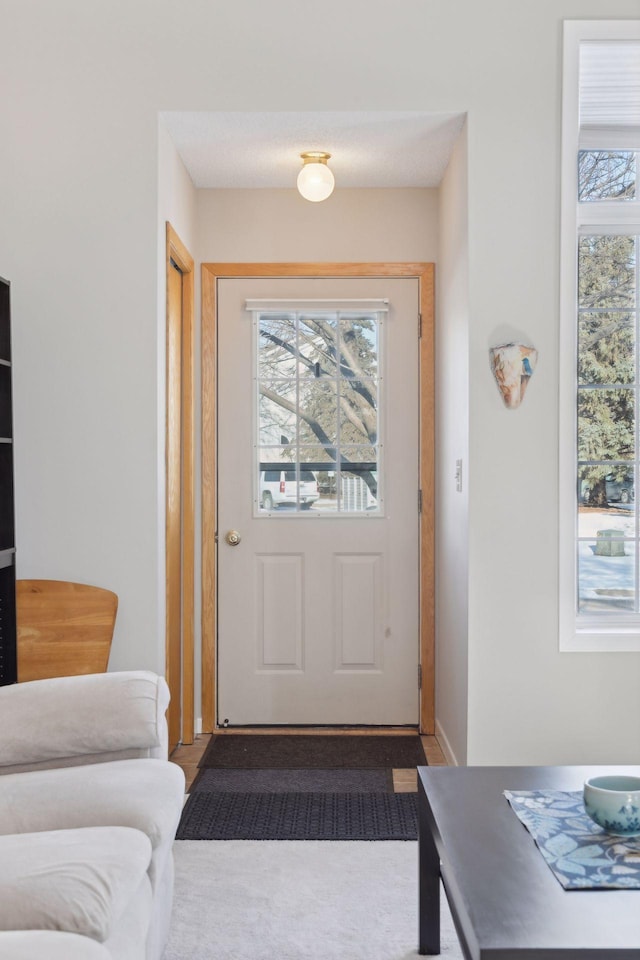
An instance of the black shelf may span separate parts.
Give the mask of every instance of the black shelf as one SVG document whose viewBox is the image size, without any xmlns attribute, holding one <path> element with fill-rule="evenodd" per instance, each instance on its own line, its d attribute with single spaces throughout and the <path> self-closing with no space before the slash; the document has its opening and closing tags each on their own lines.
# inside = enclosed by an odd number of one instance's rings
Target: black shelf
<svg viewBox="0 0 640 960">
<path fill-rule="evenodd" d="M 13 425 L 12 408 L 12 373 L 10 293 L 10 284 L 0 277 L 0 686 L 16 682 L 17 676 L 15 569 L 14 475 Z"/>
<path fill-rule="evenodd" d="M 11 326 L 10 303 L 10 286 L 9 282 L 0 277 L 0 359 L 10 363 L 12 358 L 11 355 Z"/>
<path fill-rule="evenodd" d="M 12 368 L 9 366 L 0 365 L 0 437 L 7 438 L 11 438 L 13 430 L 12 425 Z"/>
</svg>

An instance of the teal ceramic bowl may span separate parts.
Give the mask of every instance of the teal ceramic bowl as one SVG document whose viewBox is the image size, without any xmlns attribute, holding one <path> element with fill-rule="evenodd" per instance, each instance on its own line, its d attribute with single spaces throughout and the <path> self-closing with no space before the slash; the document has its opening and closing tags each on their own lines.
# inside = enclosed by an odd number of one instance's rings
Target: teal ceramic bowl
<svg viewBox="0 0 640 960">
<path fill-rule="evenodd" d="M 628 776 L 595 776 L 585 781 L 583 795 L 585 810 L 592 820 L 610 834 L 626 837 L 640 836 L 640 777 Z"/>
</svg>

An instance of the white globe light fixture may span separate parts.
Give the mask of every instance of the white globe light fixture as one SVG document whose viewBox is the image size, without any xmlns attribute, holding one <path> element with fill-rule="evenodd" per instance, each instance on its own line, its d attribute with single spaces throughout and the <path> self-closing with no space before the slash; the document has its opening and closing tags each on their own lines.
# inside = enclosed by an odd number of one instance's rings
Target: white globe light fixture
<svg viewBox="0 0 640 960">
<path fill-rule="evenodd" d="M 300 154 L 303 166 L 297 177 L 297 187 L 303 198 L 313 202 L 319 202 L 328 198 L 333 191 L 335 183 L 334 175 L 326 163 L 331 156 L 328 152 L 313 151 Z"/>
</svg>

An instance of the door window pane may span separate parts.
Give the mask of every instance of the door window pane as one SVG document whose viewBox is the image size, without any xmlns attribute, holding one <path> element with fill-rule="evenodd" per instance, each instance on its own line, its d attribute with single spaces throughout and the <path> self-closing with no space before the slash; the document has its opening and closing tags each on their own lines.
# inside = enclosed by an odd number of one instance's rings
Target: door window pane
<svg viewBox="0 0 640 960">
<path fill-rule="evenodd" d="M 300 361 L 299 366 L 301 377 L 312 377 L 317 379 L 323 377 L 335 377 L 336 371 L 337 330 L 338 318 L 337 313 L 318 313 L 299 316 L 297 335 Z"/>
<path fill-rule="evenodd" d="M 259 443 L 264 444 L 296 444 L 297 419 L 296 413 L 297 405 L 296 381 L 280 381 L 260 380 L 259 385 Z"/>
<path fill-rule="evenodd" d="M 359 378 L 377 376 L 378 352 L 378 326 L 370 316 L 340 317 L 339 334 L 339 340 L 341 364 L 344 375 Z"/>
<path fill-rule="evenodd" d="M 352 512 L 373 511 L 380 508 L 382 501 L 378 478 L 378 462 L 379 448 L 375 445 L 367 445 L 351 446 L 347 445 L 341 449 L 341 468 L 339 496 L 342 510 Z"/>
<path fill-rule="evenodd" d="M 295 315 L 284 314 L 278 315 L 265 314 L 260 316 L 259 323 L 259 345 L 258 349 L 259 377 L 264 379 L 287 378 L 296 378 L 297 362 L 295 348 Z"/>
<path fill-rule="evenodd" d="M 335 380 L 305 380 L 300 382 L 298 417 L 301 443 L 311 443 L 318 440 L 325 444 L 336 444 L 338 440 L 338 405 L 337 386 Z"/>
<path fill-rule="evenodd" d="M 300 464 L 289 464 L 285 467 L 272 463 L 262 463 L 268 469 L 260 470 L 259 503 L 259 509 L 268 513 L 275 511 L 308 510 L 315 504 L 319 497 L 317 480 L 314 472 L 306 469 Z"/>
<path fill-rule="evenodd" d="M 372 443 L 377 442 L 378 414 L 378 388 L 376 380 L 350 380 L 342 384 L 340 399 L 340 428 L 342 443 L 358 444 L 366 440 Z"/>
<path fill-rule="evenodd" d="M 317 310 L 281 312 L 255 311 L 257 355 L 256 374 L 256 424 L 257 478 L 256 509 L 259 516 L 282 516 L 303 513 L 309 517 L 381 513 L 382 503 L 378 488 L 380 472 L 380 350 L 382 319 L 381 312 Z"/>
</svg>

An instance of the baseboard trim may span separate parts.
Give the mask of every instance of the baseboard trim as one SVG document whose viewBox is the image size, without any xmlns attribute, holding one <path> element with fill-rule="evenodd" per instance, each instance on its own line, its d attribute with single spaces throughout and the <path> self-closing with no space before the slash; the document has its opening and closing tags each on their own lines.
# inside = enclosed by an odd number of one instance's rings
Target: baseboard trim
<svg viewBox="0 0 640 960">
<path fill-rule="evenodd" d="M 449 766 L 458 766 L 459 764 L 454 752 L 442 727 L 438 720 L 436 718 L 435 731 L 436 738 L 445 757 Z"/>
</svg>

